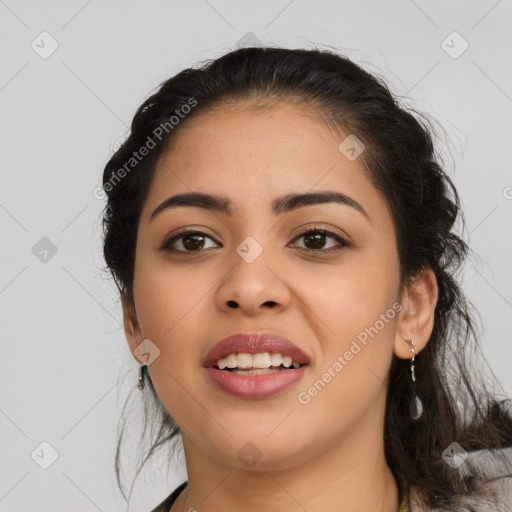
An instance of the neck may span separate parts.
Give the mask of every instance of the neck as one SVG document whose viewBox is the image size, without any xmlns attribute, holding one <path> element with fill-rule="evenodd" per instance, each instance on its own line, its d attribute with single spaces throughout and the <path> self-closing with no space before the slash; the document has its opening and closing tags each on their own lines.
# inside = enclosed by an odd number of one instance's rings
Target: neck
<svg viewBox="0 0 512 512">
<path fill-rule="evenodd" d="M 192 510 L 214 512 L 232 512 L 247 509 L 250 502 L 250 510 L 264 510 L 270 512 L 286 510 L 306 510 L 310 512 L 396 512 L 399 507 L 398 486 L 385 460 L 382 436 L 382 429 L 375 429 L 375 417 L 369 417 L 367 422 L 358 423 L 357 428 L 343 437 L 343 441 L 324 446 L 325 450 L 310 457 L 303 463 L 285 469 L 262 471 L 240 469 L 220 463 L 204 452 L 187 437 L 183 435 L 188 477 L 188 484 L 172 508 L 172 512 Z"/>
</svg>

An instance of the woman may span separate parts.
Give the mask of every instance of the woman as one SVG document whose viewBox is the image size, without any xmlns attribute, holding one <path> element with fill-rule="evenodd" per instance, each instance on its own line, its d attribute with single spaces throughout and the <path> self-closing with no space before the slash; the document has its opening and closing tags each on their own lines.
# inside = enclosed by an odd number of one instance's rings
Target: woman
<svg viewBox="0 0 512 512">
<path fill-rule="evenodd" d="M 503 403 L 471 382 L 467 361 L 475 334 L 469 309 L 455 276 L 467 253 L 467 244 L 452 230 L 460 214 L 457 192 L 439 163 L 428 126 L 400 107 L 384 84 L 345 57 L 327 51 L 245 47 L 170 78 L 137 110 L 128 138 L 107 164 L 102 182 L 108 198 L 104 219 L 104 255 L 121 295 L 127 341 L 140 366 L 139 387 L 151 393 L 143 398 L 154 406 L 159 418 L 149 424 L 153 444 L 144 460 L 181 433 L 189 478 L 153 511 L 274 510 L 341 511 L 506 510 L 510 502 L 510 467 L 500 449 L 512 444 L 511 424 Z M 115 468 L 119 472 L 119 442 Z"/>
</svg>

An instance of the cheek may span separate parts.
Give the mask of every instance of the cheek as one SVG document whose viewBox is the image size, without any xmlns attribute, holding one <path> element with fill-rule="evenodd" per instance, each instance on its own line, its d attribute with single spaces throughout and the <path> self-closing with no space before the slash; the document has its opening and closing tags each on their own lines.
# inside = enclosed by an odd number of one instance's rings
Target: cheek
<svg viewBox="0 0 512 512">
<path fill-rule="evenodd" d="M 307 280 L 302 282 L 302 290 L 312 290 L 314 293 L 302 294 L 308 299 L 303 314 L 310 314 L 309 323 L 317 327 L 313 335 L 320 343 L 308 385 L 312 385 L 320 379 L 318 385 L 322 390 L 324 385 L 329 390 L 323 391 L 319 404 L 326 400 L 334 400 L 344 404 L 349 408 L 358 407 L 356 397 L 361 397 L 361 390 L 365 390 L 364 395 L 371 401 L 382 386 L 391 363 L 397 320 L 401 305 L 397 302 L 399 280 L 398 265 L 392 254 L 384 255 L 381 250 L 378 256 L 359 254 L 347 259 L 346 266 L 315 273 L 306 273 Z"/>
<path fill-rule="evenodd" d="M 341 427 L 356 421 L 377 403 L 382 406 L 386 385 L 386 378 L 392 361 L 394 340 L 400 304 L 394 300 L 395 295 L 375 281 L 378 276 L 365 275 L 359 279 L 354 277 L 336 283 L 343 286 L 333 291 L 327 296 L 318 294 L 316 311 L 322 322 L 316 321 L 317 330 L 314 334 L 321 344 L 316 353 L 316 362 L 312 365 L 310 374 L 301 387 L 302 396 L 297 396 L 298 401 L 310 416 L 323 418 L 326 423 Z"/>
<path fill-rule="evenodd" d="M 211 287 L 209 283 L 201 279 L 189 269 L 185 271 L 170 267 L 165 261 L 161 263 L 142 254 L 137 263 L 134 282 L 134 295 L 142 336 L 155 344 L 159 351 L 159 356 L 149 365 L 149 374 L 158 395 L 164 406 L 178 424 L 186 423 L 191 412 L 199 416 L 204 413 L 194 397 L 198 396 L 196 368 L 202 356 L 196 342 L 198 338 L 198 326 L 201 326 L 201 299 L 205 299 Z"/>
<path fill-rule="evenodd" d="M 134 294 L 137 307 L 137 312 L 142 325 L 148 334 L 161 338 L 171 334 L 177 325 L 189 314 L 194 314 L 194 305 L 208 293 L 208 283 L 200 279 L 197 273 L 189 266 L 181 267 L 177 265 L 171 265 L 164 256 L 147 254 L 141 254 L 136 261 L 134 284 Z"/>
<path fill-rule="evenodd" d="M 159 348 L 161 357 L 152 364 L 152 375 L 165 363 L 167 370 L 178 373 L 181 368 L 192 361 L 197 364 L 201 356 L 197 344 L 198 330 L 202 324 L 204 302 L 210 296 L 212 283 L 203 278 L 190 267 L 183 269 L 176 267 L 172 268 L 167 261 L 160 262 L 142 255 L 137 262 L 134 283 L 134 295 L 142 336 L 149 339 Z"/>
<path fill-rule="evenodd" d="M 297 294 L 304 298 L 309 309 L 317 315 L 316 324 L 324 324 L 326 337 L 341 343 L 351 340 L 366 328 L 370 327 L 379 319 L 381 314 L 385 314 L 398 298 L 399 279 L 398 266 L 391 255 L 387 258 L 370 256 L 354 253 L 341 265 L 321 268 L 313 272 L 305 272 L 300 281 L 300 289 L 295 290 Z"/>
</svg>

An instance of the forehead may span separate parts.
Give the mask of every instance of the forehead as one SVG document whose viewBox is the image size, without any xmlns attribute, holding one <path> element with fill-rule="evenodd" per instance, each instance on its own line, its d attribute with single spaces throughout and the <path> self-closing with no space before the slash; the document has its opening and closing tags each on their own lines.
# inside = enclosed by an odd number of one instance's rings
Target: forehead
<svg viewBox="0 0 512 512">
<path fill-rule="evenodd" d="M 148 196 L 144 216 L 149 216 L 148 211 L 172 194 L 185 193 L 193 191 L 208 192 L 231 197 L 235 212 L 249 202 L 269 209 L 268 203 L 275 197 L 292 192 L 312 191 L 316 188 L 337 190 L 345 194 L 359 197 L 364 202 L 379 200 L 378 195 L 368 178 L 361 157 L 351 161 L 340 151 L 339 146 L 347 136 L 340 131 L 335 131 L 313 112 L 285 104 L 254 110 L 241 105 L 224 107 L 203 112 L 185 120 L 173 137 L 159 161 Z"/>
<path fill-rule="evenodd" d="M 207 162 L 210 167 L 212 163 L 211 155 L 215 154 L 217 160 L 216 165 L 220 167 L 224 163 L 233 164 L 240 160 L 240 167 L 250 168 L 254 165 L 261 168 L 266 164 L 273 165 L 277 162 L 283 163 L 288 161 L 289 165 L 282 165 L 283 169 L 304 160 L 307 164 L 312 160 L 318 160 L 322 155 L 327 158 L 337 153 L 338 140 L 343 136 L 334 133 L 318 116 L 309 111 L 285 104 L 280 104 L 275 106 L 255 109 L 242 106 L 227 106 L 202 113 L 184 122 L 182 127 L 171 141 L 167 152 L 173 152 L 174 159 L 185 160 L 191 156 L 197 164 Z"/>
</svg>

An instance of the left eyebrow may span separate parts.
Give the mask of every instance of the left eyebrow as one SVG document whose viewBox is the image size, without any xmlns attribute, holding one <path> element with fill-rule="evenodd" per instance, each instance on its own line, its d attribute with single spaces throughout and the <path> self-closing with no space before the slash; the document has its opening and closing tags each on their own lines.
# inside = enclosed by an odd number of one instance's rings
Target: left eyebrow
<svg viewBox="0 0 512 512">
<path fill-rule="evenodd" d="M 275 215 L 286 213 L 304 207 L 318 204 L 335 203 L 345 205 L 353 208 L 363 215 L 368 222 L 372 225 L 372 219 L 360 203 L 345 194 L 335 191 L 321 191 L 313 193 L 299 193 L 289 194 L 279 198 L 274 199 L 272 203 L 272 210 Z M 155 208 L 150 217 L 150 222 L 158 215 L 167 210 L 178 207 L 194 207 L 221 212 L 231 216 L 233 213 L 231 208 L 232 204 L 229 198 L 219 196 L 205 193 L 195 192 L 171 196 Z"/>
</svg>

